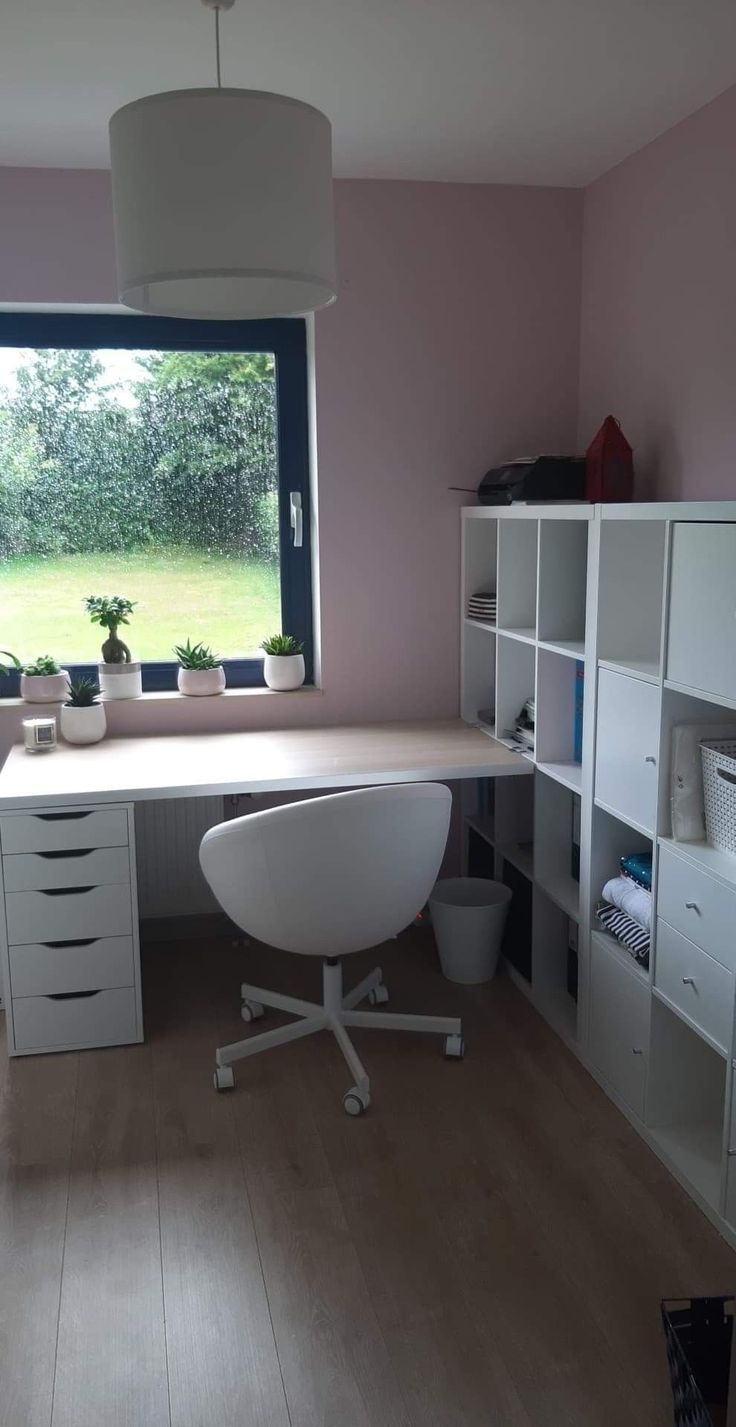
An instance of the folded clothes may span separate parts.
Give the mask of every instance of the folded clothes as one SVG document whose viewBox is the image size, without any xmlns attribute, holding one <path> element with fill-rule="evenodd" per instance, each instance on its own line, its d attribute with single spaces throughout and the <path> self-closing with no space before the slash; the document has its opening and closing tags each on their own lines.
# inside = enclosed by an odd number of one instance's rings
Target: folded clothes
<svg viewBox="0 0 736 1427">
<path fill-rule="evenodd" d="M 638 963 L 645 967 L 649 965 L 650 934 L 623 911 L 603 902 L 597 909 L 596 916 L 606 930 L 631 952 Z"/>
<path fill-rule="evenodd" d="M 651 891 L 652 879 L 652 854 L 639 852 L 622 857 L 620 863 L 622 871 L 635 882 L 646 889 Z"/>
<path fill-rule="evenodd" d="M 647 931 L 651 929 L 652 905 L 652 893 L 626 875 L 621 875 L 608 881 L 603 889 L 602 896 L 606 902 L 613 905 L 625 913 Z"/>
</svg>

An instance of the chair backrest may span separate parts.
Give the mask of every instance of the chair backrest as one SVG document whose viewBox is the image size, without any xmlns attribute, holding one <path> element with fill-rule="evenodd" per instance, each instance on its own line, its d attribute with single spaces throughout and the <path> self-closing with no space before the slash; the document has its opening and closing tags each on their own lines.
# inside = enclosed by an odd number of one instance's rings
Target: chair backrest
<svg viewBox="0 0 736 1427">
<path fill-rule="evenodd" d="M 202 870 L 220 904 L 234 922 L 260 940 L 279 948 L 309 955 L 336 956 L 374 946 L 406 927 L 424 905 L 438 874 L 449 830 L 451 794 L 442 784 L 406 783 L 320 797 L 235 819 L 212 828 L 204 836 L 199 850 Z"/>
</svg>

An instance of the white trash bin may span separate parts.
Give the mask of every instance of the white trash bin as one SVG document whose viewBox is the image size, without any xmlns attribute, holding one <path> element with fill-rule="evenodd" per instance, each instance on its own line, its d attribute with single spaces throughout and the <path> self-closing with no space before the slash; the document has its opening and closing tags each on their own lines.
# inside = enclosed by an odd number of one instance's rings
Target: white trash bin
<svg viewBox="0 0 736 1427">
<path fill-rule="evenodd" d="M 512 890 L 497 881 L 478 878 L 452 878 L 438 881 L 428 901 L 443 974 L 449 980 L 465 984 L 477 984 L 491 980 L 496 971 Z"/>
</svg>

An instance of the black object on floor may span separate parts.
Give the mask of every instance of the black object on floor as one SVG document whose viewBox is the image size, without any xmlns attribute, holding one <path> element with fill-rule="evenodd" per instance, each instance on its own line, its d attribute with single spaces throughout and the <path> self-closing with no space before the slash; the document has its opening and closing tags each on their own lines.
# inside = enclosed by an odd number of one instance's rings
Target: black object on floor
<svg viewBox="0 0 736 1427">
<path fill-rule="evenodd" d="M 726 1427 L 733 1324 L 734 1298 L 730 1296 L 663 1301 L 661 1307 L 674 1405 L 674 1427 Z"/>
</svg>

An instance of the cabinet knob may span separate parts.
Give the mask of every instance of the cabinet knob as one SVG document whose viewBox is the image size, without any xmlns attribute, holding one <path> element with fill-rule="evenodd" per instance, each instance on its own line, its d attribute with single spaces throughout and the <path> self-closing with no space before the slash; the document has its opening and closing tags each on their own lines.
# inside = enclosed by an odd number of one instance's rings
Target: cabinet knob
<svg viewBox="0 0 736 1427">
<path fill-rule="evenodd" d="M 693 910 L 699 913 L 699 905 L 695 902 L 689 901 L 685 903 L 685 908 L 689 910 Z"/>
<path fill-rule="evenodd" d="M 695 985 L 694 978 L 691 976 L 683 976 L 682 981 L 683 985 L 691 985 L 694 989 Z"/>
<path fill-rule="evenodd" d="M 632 1054 L 639 1056 L 643 1055 L 643 1048 L 632 1047 Z"/>
<path fill-rule="evenodd" d="M 644 758 L 645 763 L 656 765 L 656 757 L 652 756 L 653 755 L 649 755 Z"/>
</svg>

